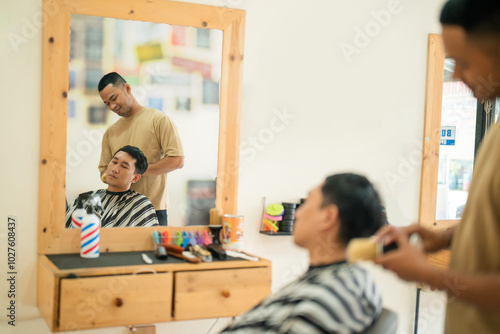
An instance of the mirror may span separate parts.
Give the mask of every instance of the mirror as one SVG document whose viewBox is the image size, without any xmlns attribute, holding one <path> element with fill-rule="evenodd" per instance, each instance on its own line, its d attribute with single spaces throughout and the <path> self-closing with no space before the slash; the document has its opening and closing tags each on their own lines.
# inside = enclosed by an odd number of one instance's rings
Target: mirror
<svg viewBox="0 0 500 334">
<path fill-rule="evenodd" d="M 147 22 L 163 23 L 180 26 L 222 30 L 222 49 L 219 106 L 219 130 L 218 134 L 216 192 L 215 207 L 229 214 L 237 214 L 238 167 L 239 153 L 239 130 L 241 99 L 241 83 L 245 14 L 242 10 L 161 0 L 152 0 L 145 2 L 110 0 L 104 2 L 96 0 L 76 0 L 62 4 L 55 0 L 43 0 L 44 21 L 43 28 L 43 42 L 41 133 L 39 194 L 38 250 L 40 254 L 71 252 L 79 252 L 79 231 L 64 228 L 64 220 L 66 188 L 66 147 L 68 112 L 68 94 L 70 47 L 70 29 L 71 15 L 81 15 Z M 118 251 L 145 250 L 151 248 L 151 235 L 154 228 L 101 229 L 101 251 Z M 174 232 L 182 227 L 167 227 Z"/>
<path fill-rule="evenodd" d="M 490 110 L 486 110 L 489 101 L 478 101 L 464 82 L 452 78 L 455 64 L 454 60 L 446 57 L 441 34 L 430 34 L 428 43 L 427 79 L 422 170 L 419 218 L 419 223 L 430 229 L 444 230 L 456 225 L 459 221 L 468 196 L 468 190 L 472 175 L 475 156 L 479 146 L 490 125 L 496 122 L 494 113 L 490 113 L 492 105 L 490 101 Z"/>
<path fill-rule="evenodd" d="M 472 175 L 475 153 L 490 124 L 496 121 L 494 114 L 487 111 L 485 101 L 479 101 L 474 97 L 472 92 L 463 82 L 453 79 L 454 61 L 445 57 L 445 52 L 441 34 L 429 34 L 428 44 L 427 77 L 421 183 L 420 193 L 419 224 L 429 229 L 440 230 L 446 230 L 458 224 L 468 195 L 468 189 Z M 444 267 L 448 266 L 450 254 L 448 250 L 444 250 L 427 256 L 428 262 Z"/>
<path fill-rule="evenodd" d="M 169 116 L 176 125 L 183 144 L 185 155 L 184 167 L 168 174 L 168 216 L 169 226 L 208 225 L 210 208 L 215 207 L 215 182 L 217 171 L 218 134 L 219 126 L 219 84 L 221 75 L 222 31 L 166 24 L 71 14 L 68 109 L 66 164 L 66 198 L 69 204 L 73 203 L 79 194 L 91 190 L 107 188 L 100 180 L 96 167 L 100 160 L 102 137 L 107 128 L 120 118 L 105 107 L 97 91 L 98 82 L 104 74 L 115 71 L 121 74 L 132 87 L 132 93 L 139 104 L 159 110 Z"/>
<path fill-rule="evenodd" d="M 457 80 L 452 77 L 456 62 L 450 58 L 445 58 L 441 114 L 441 126 L 436 206 L 436 221 L 460 219 L 468 197 L 468 191 L 472 176 L 475 154 L 476 124 L 478 102 L 470 88 L 462 81 Z"/>
</svg>

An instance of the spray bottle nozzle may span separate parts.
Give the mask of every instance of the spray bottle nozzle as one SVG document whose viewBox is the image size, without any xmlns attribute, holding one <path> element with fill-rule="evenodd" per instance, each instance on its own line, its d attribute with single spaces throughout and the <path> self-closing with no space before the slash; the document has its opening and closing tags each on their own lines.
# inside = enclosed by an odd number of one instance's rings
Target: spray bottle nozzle
<svg viewBox="0 0 500 334">
<path fill-rule="evenodd" d="M 84 202 L 85 202 L 83 198 L 79 196 L 78 199 L 77 205 L 77 209 L 83 209 L 84 207 Z"/>
<path fill-rule="evenodd" d="M 88 205 L 87 210 L 88 213 L 92 213 L 88 211 L 91 209 L 93 214 L 95 208 L 100 208 L 98 209 L 103 210 L 102 204 L 101 202 L 100 193 L 99 195 L 96 191 L 89 195 L 85 198 L 86 205 L 87 204 Z"/>
</svg>

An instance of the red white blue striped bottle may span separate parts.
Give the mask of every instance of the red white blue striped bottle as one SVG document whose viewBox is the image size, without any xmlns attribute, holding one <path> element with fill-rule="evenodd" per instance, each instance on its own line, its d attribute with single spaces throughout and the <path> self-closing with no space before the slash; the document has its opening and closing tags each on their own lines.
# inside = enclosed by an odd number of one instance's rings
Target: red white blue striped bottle
<svg viewBox="0 0 500 334">
<path fill-rule="evenodd" d="M 87 207 L 87 215 L 83 219 L 81 231 L 81 244 L 80 253 L 81 257 L 86 258 L 95 258 L 99 257 L 99 242 L 100 222 L 99 218 L 95 215 L 93 206 Z"/>
<path fill-rule="evenodd" d="M 78 197 L 78 202 L 77 207 L 74 211 L 71 218 L 71 228 L 81 228 L 83 219 L 86 215 L 87 212 L 84 208 L 84 204 L 82 199 Z"/>
</svg>

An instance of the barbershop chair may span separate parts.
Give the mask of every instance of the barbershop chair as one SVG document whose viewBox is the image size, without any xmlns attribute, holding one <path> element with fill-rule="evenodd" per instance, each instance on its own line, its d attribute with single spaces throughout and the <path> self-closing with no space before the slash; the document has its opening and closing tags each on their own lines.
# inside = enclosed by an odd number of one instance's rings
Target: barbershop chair
<svg viewBox="0 0 500 334">
<path fill-rule="evenodd" d="M 382 312 L 378 319 L 373 322 L 375 323 L 361 334 L 395 334 L 397 329 L 398 319 L 397 314 L 394 312 L 385 308 L 383 308 Z"/>
</svg>

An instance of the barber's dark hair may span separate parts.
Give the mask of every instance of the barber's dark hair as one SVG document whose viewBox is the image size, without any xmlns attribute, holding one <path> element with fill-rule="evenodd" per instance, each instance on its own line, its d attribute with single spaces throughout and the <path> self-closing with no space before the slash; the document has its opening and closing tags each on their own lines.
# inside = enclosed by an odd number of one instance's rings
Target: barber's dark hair
<svg viewBox="0 0 500 334">
<path fill-rule="evenodd" d="M 136 160 L 134 165 L 135 167 L 135 173 L 137 174 L 141 174 L 141 175 L 147 170 L 148 166 L 147 158 L 145 156 L 142 151 L 138 148 L 130 145 L 126 145 L 118 150 L 114 153 L 113 158 L 118 152 L 122 151 L 127 153 L 133 158 Z"/>
<path fill-rule="evenodd" d="M 123 78 L 122 76 L 115 72 L 110 72 L 102 77 L 99 82 L 98 85 L 98 91 L 101 92 L 104 88 L 110 84 L 114 85 L 115 86 L 122 86 L 127 83 Z"/>
<path fill-rule="evenodd" d="M 322 187 L 323 201 L 322 206 L 333 204 L 337 206 L 339 211 L 340 228 L 338 237 L 338 241 L 346 244 L 353 238 L 367 237 L 371 236 L 384 225 L 382 214 L 382 207 L 379 195 L 367 178 L 360 175 L 348 173 L 338 174 L 327 177 Z"/>
<path fill-rule="evenodd" d="M 452 25 L 457 25 L 463 27 L 468 35 L 475 35 L 477 36 L 492 35 L 500 38 L 500 0 L 449 0 L 444 6 L 441 12 L 440 19 L 441 24 Z"/>
</svg>

